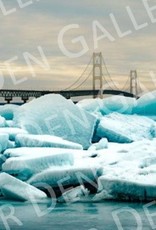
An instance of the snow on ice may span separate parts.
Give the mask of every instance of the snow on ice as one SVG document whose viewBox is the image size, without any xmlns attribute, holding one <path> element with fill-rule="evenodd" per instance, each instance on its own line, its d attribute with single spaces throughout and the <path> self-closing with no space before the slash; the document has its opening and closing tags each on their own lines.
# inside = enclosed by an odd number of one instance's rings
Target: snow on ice
<svg viewBox="0 0 156 230">
<path fill-rule="evenodd" d="M 105 138 L 101 138 L 99 142 L 97 143 L 92 144 L 89 148 L 88 150 L 95 150 L 106 149 L 108 146 L 108 140 Z"/>
<path fill-rule="evenodd" d="M 55 148 L 51 148 L 45 147 L 47 148 L 32 147 L 34 148 L 28 147 L 22 147 L 18 148 L 8 149 L 2 154 L 7 158 L 13 157 L 26 156 L 44 156 L 49 154 L 50 155 L 61 154 L 59 153 L 65 154 L 67 153 L 72 154 L 75 159 L 80 158 L 92 157 L 96 155 L 96 152 L 91 150 L 92 151 L 83 150 L 71 149 Z"/>
<path fill-rule="evenodd" d="M 95 159 L 95 163 L 99 162 L 103 168 L 103 175 L 98 178 L 98 183 L 99 193 L 95 196 L 96 200 L 110 199 L 137 200 L 151 200 L 155 198 L 156 182 L 155 174 L 156 172 L 156 139 L 151 140 L 146 140 L 142 141 L 134 142 L 130 144 L 124 144 L 110 143 L 106 152 L 100 151 L 99 156 Z M 148 160 L 151 159 L 151 161 Z"/>
</svg>

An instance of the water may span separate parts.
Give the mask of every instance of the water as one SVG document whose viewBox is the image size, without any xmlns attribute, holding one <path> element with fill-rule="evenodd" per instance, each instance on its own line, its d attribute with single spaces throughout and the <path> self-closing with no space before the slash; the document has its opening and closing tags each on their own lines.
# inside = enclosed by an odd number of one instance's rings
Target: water
<svg viewBox="0 0 156 230">
<path fill-rule="evenodd" d="M 147 217 L 143 208 L 145 204 L 137 203 L 112 202 L 92 203 L 81 203 L 59 204 L 54 208 L 50 208 L 51 204 L 49 203 L 45 204 L 33 205 L 29 203 L 24 204 L 19 202 L 0 202 L 0 217 L 0 230 L 7 229 L 16 230 L 20 229 L 29 230 L 27 229 L 34 230 L 44 229 L 49 230 L 92 230 L 134 230 L 149 230 L 153 228 L 152 224 Z M 120 211 L 119 210 L 123 211 L 118 215 L 118 220 L 121 226 L 119 227 L 113 217 L 113 212 Z M 156 214 L 156 206 L 152 205 L 149 209 L 149 211 L 153 216 L 152 220 L 154 221 L 154 212 Z M 7 219 L 7 218 L 12 208 L 12 216 Z M 129 212 L 122 208 L 128 208 Z M 139 223 L 140 227 L 141 228 L 137 228 Z M 5 224 L 5 216 L 7 220 Z"/>
</svg>

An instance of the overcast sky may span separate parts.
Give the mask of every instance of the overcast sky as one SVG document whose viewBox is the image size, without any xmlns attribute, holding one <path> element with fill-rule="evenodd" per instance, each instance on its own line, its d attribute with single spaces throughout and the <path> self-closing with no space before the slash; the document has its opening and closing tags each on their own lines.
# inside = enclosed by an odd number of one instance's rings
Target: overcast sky
<svg viewBox="0 0 156 230">
<path fill-rule="evenodd" d="M 117 1 L 109 0 L 81 0 L 77 1 L 65 0 L 34 0 L 30 1 L 26 0 L 0 0 L 0 69 L 1 73 L 0 82 L 0 86 L 4 88 L 35 89 L 64 89 L 76 81 L 83 71 L 90 59 L 93 52 L 102 52 L 109 71 L 116 84 L 121 86 L 124 85 L 131 69 L 137 69 L 139 78 L 141 82 L 152 89 L 156 87 L 155 82 L 149 83 L 151 78 L 150 71 L 156 72 L 156 20 L 152 22 L 142 0 L 121 0 Z M 67 51 L 76 54 L 83 50 L 81 43 L 78 41 L 73 45 L 72 39 L 82 36 L 85 43 L 86 50 L 78 57 L 69 57 L 62 50 L 58 41 L 58 36 L 64 27 L 74 25 L 79 25 L 79 28 L 70 29 L 65 32 L 63 38 L 63 44 Z M 34 77 L 24 57 L 31 56 L 37 58 L 38 63 L 31 61 L 35 74 Z M 136 21 L 141 27 L 135 28 L 126 8 L 128 6 Z M 93 29 L 93 25 L 96 21 L 101 27 L 96 27 L 98 42 L 95 48 L 95 35 Z M 156 7 L 156 0 L 145 0 L 150 7 Z M 117 33 L 117 26 L 114 25 L 110 14 L 112 14 L 121 31 Z M 91 77 L 83 87 L 86 88 L 91 88 Z M 153 19 L 156 18 L 156 9 L 151 12 Z M 105 35 L 103 28 L 108 34 L 100 40 L 100 36 Z M 13 59 L 10 62 L 10 72 L 7 64 L 9 59 Z M 41 50 L 43 55 L 41 56 Z"/>
</svg>

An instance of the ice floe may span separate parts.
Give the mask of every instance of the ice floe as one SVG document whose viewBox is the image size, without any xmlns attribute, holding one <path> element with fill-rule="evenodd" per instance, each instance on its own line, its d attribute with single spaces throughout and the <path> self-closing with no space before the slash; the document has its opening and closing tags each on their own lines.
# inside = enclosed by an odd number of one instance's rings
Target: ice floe
<svg viewBox="0 0 156 230">
<path fill-rule="evenodd" d="M 151 91 L 153 92 L 149 92 L 140 97 L 137 101 L 137 105 L 135 106 L 134 113 L 141 115 L 149 116 L 149 115 L 153 116 L 151 115 L 156 115 L 156 91 Z"/>
<path fill-rule="evenodd" d="M 3 173 L 4 172 L 6 172 L 10 174 L 15 175 L 19 178 L 23 180 L 27 180 L 28 178 L 34 174 L 42 171 L 52 166 L 58 166 L 69 165 L 73 165 L 73 155 L 67 152 L 62 153 L 60 152 L 56 153 L 51 150 L 53 149 L 49 149 L 49 153 L 48 151 L 47 154 L 37 155 L 31 155 L 31 154 L 28 156 L 13 157 L 6 159 L 5 163 L 2 166 Z M 30 150 L 33 152 L 33 149 Z"/>
<path fill-rule="evenodd" d="M 38 156 L 53 155 L 62 153 L 63 154 L 69 153 L 70 154 L 74 157 L 74 159 L 80 158 L 80 159 L 88 157 L 92 157 L 98 154 L 97 153 L 97 152 L 93 150 L 88 151 L 86 150 L 68 149 L 60 148 L 56 148 L 40 147 L 42 148 L 36 147 L 18 147 L 20 148 L 7 149 L 3 154 L 6 158 L 15 157 L 25 156 L 29 156 L 33 157 Z"/>
<path fill-rule="evenodd" d="M 62 138 L 50 135 L 36 135 L 24 134 L 20 134 L 16 136 L 15 141 L 17 147 L 52 147 L 59 148 L 76 149 L 83 149 L 82 145 L 68 141 L 67 141 Z"/>
<path fill-rule="evenodd" d="M 15 139 L 16 135 L 21 134 L 27 134 L 27 131 L 20 128 L 12 127 L 3 127 L 5 128 L 0 128 L 0 133 L 8 134 L 9 136 L 9 140 L 14 141 L 15 141 Z"/>
<path fill-rule="evenodd" d="M 103 104 L 103 100 L 102 100 L 98 98 L 96 99 L 84 99 L 78 102 L 77 105 L 79 107 L 87 111 L 92 112 L 100 112 L 101 108 L 102 110 Z"/>
<path fill-rule="evenodd" d="M 58 136 L 70 141 L 81 144 L 85 150 L 90 146 L 94 130 L 96 123 L 96 118 L 90 114 L 83 110 L 79 108 L 70 100 L 67 100 L 60 95 L 55 94 L 51 94 L 41 97 L 21 106 L 15 113 L 14 121 L 16 126 L 20 127 L 26 130 L 31 134 L 45 134 Z"/>
<path fill-rule="evenodd" d="M 72 186 L 83 185 L 88 182 L 96 186 L 96 182 L 98 177 L 103 174 L 102 173 L 102 168 L 98 166 L 92 162 L 92 164 L 88 164 L 87 160 L 85 165 L 81 160 L 79 165 L 78 165 L 58 167 L 52 167 L 41 172 L 33 176 L 27 181 L 31 184 L 38 187 L 40 184 L 44 183 L 48 184 L 53 187 L 69 186 L 72 185 Z"/>
<path fill-rule="evenodd" d="M 133 114 L 133 111 L 137 104 L 137 100 L 135 98 L 131 98 L 122 96 L 112 96 L 102 99 L 84 99 L 79 102 L 78 101 L 78 106 L 83 109 L 92 113 L 96 113 L 95 114 L 98 112 L 103 114 L 104 115 L 111 114 L 109 113 L 117 112 L 123 114 Z"/>
<path fill-rule="evenodd" d="M 150 201 L 156 198 L 156 183 L 150 182 L 128 180 L 124 179 L 112 178 L 108 178 L 104 176 L 101 176 L 99 179 L 98 184 L 99 182 L 99 189 L 101 190 L 94 198 L 94 200 L 100 200 L 113 199 L 135 201 Z"/>
<path fill-rule="evenodd" d="M 89 192 L 95 193 L 92 202 L 101 201 L 105 199 L 138 200 L 144 201 L 156 199 L 156 122 L 148 117 L 155 116 L 156 101 L 155 103 L 156 91 L 143 96 L 137 100 L 133 98 L 127 98 L 120 96 L 115 96 L 103 99 L 94 99 L 84 100 L 76 105 L 61 96 L 53 94 L 42 97 L 17 108 L 8 111 L 9 106 L 4 108 L 0 108 L 0 113 L 4 118 L 0 117 L 0 190 L 2 195 L 10 199 L 25 201 L 30 199 L 30 194 L 38 199 L 46 198 L 46 195 L 39 190 L 44 190 L 44 184 L 50 186 L 54 191 L 60 190 L 58 202 L 73 202 L 79 200 L 87 200 L 86 196 L 91 197 Z M 64 191 L 67 187 L 68 191 Z"/>
<path fill-rule="evenodd" d="M 135 98 L 131 98 L 122 96 L 113 96 L 111 97 L 110 97 L 103 99 L 103 106 L 101 110 L 102 113 L 105 114 L 111 114 L 109 113 L 117 112 L 123 114 L 133 114 L 133 110 L 135 107 L 137 103 L 137 102 Z"/>
<path fill-rule="evenodd" d="M 155 171 L 156 163 L 156 139 L 151 140 L 146 140 L 142 141 L 134 142 L 130 144 L 124 144 L 110 143 L 107 150 L 98 152 L 100 154 L 96 159 L 95 157 L 95 162 L 99 162 L 103 169 L 103 175 L 98 178 L 98 184 L 99 192 L 96 196 L 97 200 L 109 199 L 138 200 L 152 200 L 156 196 L 155 192 L 156 186 L 156 180 L 155 176 L 156 170 Z"/>
<path fill-rule="evenodd" d="M 15 200 L 24 201 L 35 201 L 37 202 L 38 200 L 47 198 L 47 195 L 43 192 L 36 188 L 20 180 L 5 173 L 1 173 L 0 176 L 0 190 L 1 192 L 6 198 Z"/>
<path fill-rule="evenodd" d="M 108 139 L 108 141 L 120 143 L 128 143 L 139 140 L 146 139 L 151 139 L 155 137 L 155 123 L 150 119 L 149 118 L 135 115 L 124 115 L 117 113 L 112 113 L 112 114 L 104 116 L 100 121 L 100 122 L 97 129 L 96 134 L 99 137 L 104 137 Z"/>
<path fill-rule="evenodd" d="M 7 104 L 5 105 L 1 105 L 0 108 L 0 116 L 4 117 L 6 120 L 12 120 L 14 116 L 14 112 L 20 107 L 17 105 L 11 104 Z"/>
<path fill-rule="evenodd" d="M 8 148 L 9 144 L 9 135 L 6 133 L 0 133 L 0 153 L 1 153 Z"/>
</svg>

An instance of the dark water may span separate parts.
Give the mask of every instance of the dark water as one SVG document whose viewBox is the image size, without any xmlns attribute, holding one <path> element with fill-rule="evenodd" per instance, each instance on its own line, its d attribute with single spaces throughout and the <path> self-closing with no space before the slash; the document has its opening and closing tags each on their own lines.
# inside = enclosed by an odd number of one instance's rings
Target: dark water
<svg viewBox="0 0 156 230">
<path fill-rule="evenodd" d="M 156 225 L 154 226 L 156 223 L 156 205 L 152 204 L 150 208 L 146 209 L 149 211 L 149 217 L 145 211 L 146 207 L 145 204 L 137 203 L 106 202 L 98 203 L 80 203 L 60 204 L 55 207 L 56 208 L 52 207 L 51 203 L 35 205 L 29 203 L 11 202 L 0 202 L 0 230 L 6 229 L 17 230 L 15 229 L 34 230 L 43 229 L 50 230 L 48 229 L 61 230 L 100 230 L 134 230 L 139 230 L 156 229 Z M 112 217 L 116 214 L 117 218 Z"/>
</svg>

